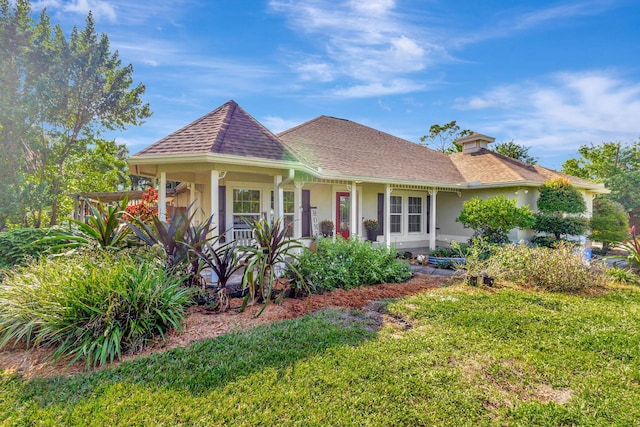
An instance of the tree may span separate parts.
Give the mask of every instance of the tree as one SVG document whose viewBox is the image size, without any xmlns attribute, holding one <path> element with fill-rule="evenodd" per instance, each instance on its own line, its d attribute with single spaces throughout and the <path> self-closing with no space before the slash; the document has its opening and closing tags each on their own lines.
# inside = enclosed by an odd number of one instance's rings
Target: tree
<svg viewBox="0 0 640 427">
<path fill-rule="evenodd" d="M 509 241 L 508 234 L 513 228 L 528 228 L 532 226 L 534 222 L 533 214 L 528 206 L 516 207 L 516 199 L 508 199 L 504 196 L 500 195 L 486 199 L 475 198 L 468 200 L 463 203 L 463 208 L 456 220 L 461 223 L 467 228 L 472 228 L 474 231 L 474 237 L 485 237 L 489 243 L 505 243 Z"/>
<path fill-rule="evenodd" d="M 576 159 L 569 159 L 562 165 L 562 171 L 568 174 L 597 182 L 603 183 L 612 192 L 604 197 L 619 203 L 624 206 L 626 211 L 631 214 L 632 218 L 640 219 L 640 178 L 640 141 L 629 144 L 623 144 L 619 142 L 608 142 L 597 145 L 582 145 L 578 151 L 580 157 Z"/>
<path fill-rule="evenodd" d="M 594 207 L 590 225 L 591 233 L 589 238 L 603 244 L 603 250 L 606 252 L 612 244 L 618 243 L 627 239 L 629 234 L 629 226 L 628 217 L 623 206 L 618 203 L 602 197 L 599 197 L 594 200 Z"/>
<path fill-rule="evenodd" d="M 563 235 L 581 235 L 587 230 L 587 220 L 582 216 L 586 211 L 586 203 L 582 195 L 571 183 L 567 178 L 558 178 L 546 182 L 540 188 L 540 195 L 537 202 L 538 211 L 535 215 L 535 223 L 533 226 L 534 231 L 553 234 L 556 240 L 560 240 Z"/>
<path fill-rule="evenodd" d="M 499 154 L 519 160 L 533 165 L 537 163 L 537 158 L 530 155 L 529 151 L 531 147 L 526 146 L 517 144 L 512 141 L 502 143 L 498 144 L 492 148 L 492 151 L 496 152 Z"/>
<path fill-rule="evenodd" d="M 421 137 L 420 142 L 427 146 L 435 143 L 436 145 L 435 149 L 444 153 L 450 154 L 462 151 L 462 147 L 454 141 L 464 136 L 469 135 L 473 132 L 467 129 L 461 131 L 455 120 L 443 125 L 436 124 L 430 125 L 429 134 Z"/>
<path fill-rule="evenodd" d="M 133 87 L 133 68 L 130 64 L 123 67 L 117 51 L 112 53 L 107 35 L 96 33 L 92 15 L 88 14 L 84 29 L 73 28 L 68 39 L 59 25 L 52 27 L 45 9 L 35 23 L 29 16 L 29 1 L 20 0 L 12 9 L 8 0 L 0 0 L 0 35 L 7 33 L 24 36 L 20 48 L 7 48 L 1 63 L 20 64 L 9 70 L 11 79 L 1 89 L 9 94 L 1 98 L 2 103 L 11 102 L 17 112 L 12 117 L 2 116 L 3 142 L 18 146 L 22 153 L 21 173 L 25 176 L 24 181 L 47 196 L 31 206 L 24 206 L 29 200 L 20 201 L 22 214 L 30 210 L 36 226 L 43 220 L 45 204 L 49 206 L 48 214 L 51 225 L 57 222 L 62 197 L 65 191 L 69 170 L 74 159 L 85 154 L 88 147 L 96 141 L 104 130 L 124 129 L 129 125 L 138 125 L 150 115 L 149 106 L 141 101 L 145 88 L 141 83 Z M 7 123 L 18 123 L 9 129 Z"/>
</svg>

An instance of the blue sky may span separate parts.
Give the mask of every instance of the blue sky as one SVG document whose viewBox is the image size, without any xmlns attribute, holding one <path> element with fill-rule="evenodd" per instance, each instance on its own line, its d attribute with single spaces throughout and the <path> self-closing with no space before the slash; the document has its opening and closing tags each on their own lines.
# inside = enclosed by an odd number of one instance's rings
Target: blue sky
<svg viewBox="0 0 640 427">
<path fill-rule="evenodd" d="M 634 142 L 640 137 L 640 3 L 636 0 L 533 1 L 367 0 L 338 1 L 326 0 L 158 0 L 146 2 L 119 0 L 43 0 L 31 2 L 35 12 L 46 6 L 51 17 L 67 31 L 74 25 L 83 26 L 87 12 L 92 9 L 98 31 L 107 33 L 125 63 L 133 63 L 135 81 L 146 84 L 146 98 L 154 114 L 143 126 L 108 136 L 127 144 L 133 153 L 212 110 L 232 98 L 274 133 L 322 115 L 346 118 L 415 142 L 433 125 L 456 120 L 461 127 L 495 137 L 497 142 L 511 141 L 528 146 L 543 165 L 558 169 L 567 158 L 575 157 L 579 145 L 609 141 Z"/>
</svg>

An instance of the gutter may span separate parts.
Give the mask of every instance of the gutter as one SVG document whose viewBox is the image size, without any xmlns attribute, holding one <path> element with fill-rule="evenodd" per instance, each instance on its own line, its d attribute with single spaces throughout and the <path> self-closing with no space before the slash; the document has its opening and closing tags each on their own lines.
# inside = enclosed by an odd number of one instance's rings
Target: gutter
<svg viewBox="0 0 640 427">
<path fill-rule="evenodd" d="M 295 169 L 289 169 L 289 176 L 278 184 L 278 189 L 282 188 L 283 186 L 292 182 L 293 182 L 295 175 Z"/>
</svg>

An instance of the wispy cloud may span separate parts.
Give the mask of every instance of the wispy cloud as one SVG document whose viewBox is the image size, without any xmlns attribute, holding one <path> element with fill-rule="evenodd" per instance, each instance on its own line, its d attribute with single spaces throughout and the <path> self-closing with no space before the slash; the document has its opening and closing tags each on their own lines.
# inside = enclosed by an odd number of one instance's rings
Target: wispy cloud
<svg viewBox="0 0 640 427">
<path fill-rule="evenodd" d="M 520 9 L 508 10 L 502 13 L 502 17 L 497 17 L 483 26 L 477 27 L 470 31 L 461 32 L 451 35 L 449 46 L 458 47 L 481 42 L 491 39 L 507 37 L 516 33 L 581 17 L 588 16 L 594 16 L 614 7 L 620 2 L 616 0 L 590 0 L 586 1 L 575 1 L 547 7 L 533 9 L 524 13 Z M 535 7 L 537 3 L 530 3 Z"/>
<path fill-rule="evenodd" d="M 318 79 L 323 82 L 335 82 L 330 94 L 343 97 L 368 97 L 422 90 L 425 84 L 409 82 L 407 76 L 426 69 L 428 65 L 437 62 L 448 55 L 444 47 L 430 42 L 424 37 L 421 29 L 397 11 L 395 0 L 356 0 L 340 3 L 324 0 L 290 1 L 272 0 L 270 4 L 271 9 L 286 16 L 292 28 L 302 36 L 307 36 L 315 46 L 310 47 L 316 51 L 305 55 L 291 66 L 301 80 Z"/>
<path fill-rule="evenodd" d="M 485 124 L 485 129 L 514 138 L 520 142 L 540 149 L 561 151 L 574 150 L 583 144 L 614 140 L 627 141 L 636 140 L 640 135 L 638 120 L 640 116 L 640 82 L 626 80 L 616 72 L 605 70 L 587 72 L 566 72 L 558 73 L 543 79 L 496 87 L 480 95 L 464 99 L 458 99 L 455 107 L 462 110 L 485 110 L 490 109 L 501 110 L 500 121 Z"/>
</svg>

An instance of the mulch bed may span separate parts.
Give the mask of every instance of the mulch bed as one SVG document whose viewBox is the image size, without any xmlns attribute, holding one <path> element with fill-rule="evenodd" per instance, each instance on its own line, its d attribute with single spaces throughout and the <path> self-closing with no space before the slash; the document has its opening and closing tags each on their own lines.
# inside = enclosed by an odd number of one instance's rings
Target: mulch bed
<svg viewBox="0 0 640 427">
<path fill-rule="evenodd" d="M 352 289 L 348 291 L 339 290 L 297 299 L 289 298 L 284 299 L 278 304 L 270 303 L 259 318 L 254 316 L 262 309 L 262 305 L 249 306 L 245 312 L 240 313 L 238 309 L 242 303 L 242 299 L 231 299 L 230 310 L 224 313 L 214 313 L 201 306 L 196 306 L 189 308 L 183 331 L 172 331 L 166 335 L 164 340 L 153 343 L 140 352 L 123 356 L 123 361 L 166 351 L 179 347 L 184 347 L 201 340 L 218 336 L 230 332 L 247 330 L 256 326 L 280 320 L 295 318 L 328 307 L 351 309 L 363 309 L 369 301 L 373 301 L 403 297 L 445 285 L 449 279 L 441 276 L 418 275 L 404 283 L 379 285 Z M 71 366 L 62 361 L 55 364 L 50 358 L 50 349 L 41 349 L 8 348 L 0 351 L 0 369 L 7 373 L 17 373 L 26 378 L 43 377 L 50 377 L 58 375 L 72 375 L 86 371 L 85 365 L 78 363 Z M 122 362 L 115 362 L 106 366 L 115 366 Z"/>
</svg>

